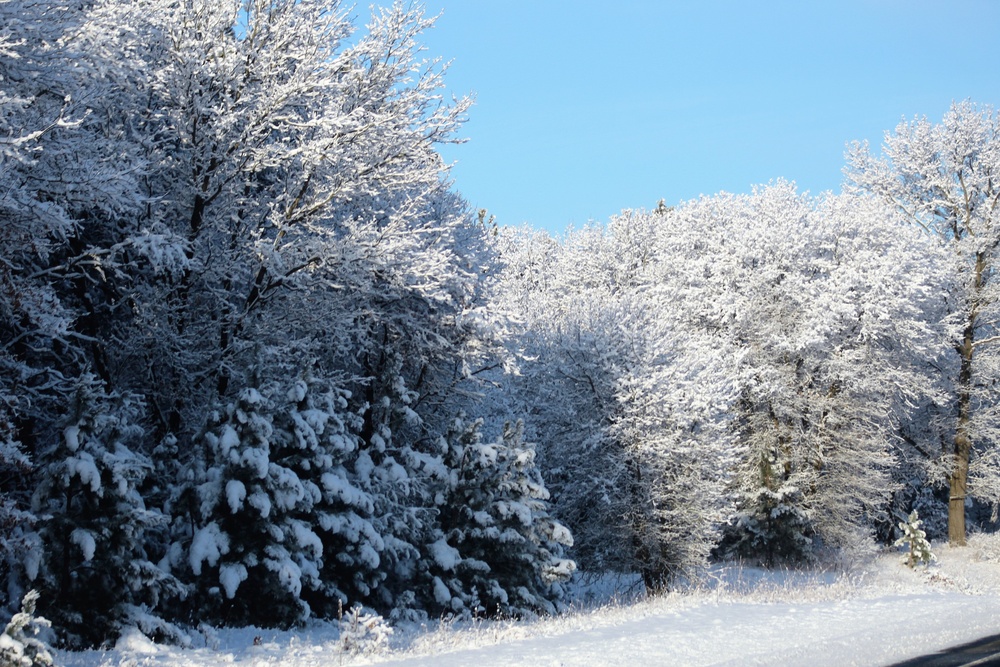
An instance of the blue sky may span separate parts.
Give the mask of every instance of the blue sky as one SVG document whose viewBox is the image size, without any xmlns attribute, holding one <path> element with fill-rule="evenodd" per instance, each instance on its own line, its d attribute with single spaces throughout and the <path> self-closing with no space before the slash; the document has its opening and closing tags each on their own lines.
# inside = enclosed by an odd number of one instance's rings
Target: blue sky
<svg viewBox="0 0 1000 667">
<path fill-rule="evenodd" d="M 470 142 L 442 150 L 447 161 L 454 161 L 455 187 L 476 207 L 488 208 L 503 225 L 527 224 L 555 232 L 593 220 L 603 221 L 623 208 L 654 207 L 661 197 L 671 204 L 719 191 L 742 192 L 779 177 L 794 180 L 802 191 L 840 190 L 845 144 L 866 139 L 879 146 L 885 131 L 917 115 L 939 120 L 954 99 L 996 105 L 1000 98 L 1000 0 L 800 0 L 792 3 L 763 0 L 692 0 L 688 2 L 640 0 L 426 0 L 423 4 L 431 16 L 443 11 L 435 27 L 423 37 L 428 54 L 453 61 L 447 79 L 450 92 L 477 97 L 464 133 Z"/>
</svg>

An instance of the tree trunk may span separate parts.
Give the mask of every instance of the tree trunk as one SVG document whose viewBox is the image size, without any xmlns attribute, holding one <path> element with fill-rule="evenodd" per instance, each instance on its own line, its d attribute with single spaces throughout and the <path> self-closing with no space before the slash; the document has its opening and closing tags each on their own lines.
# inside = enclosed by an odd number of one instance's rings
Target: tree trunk
<svg viewBox="0 0 1000 667">
<path fill-rule="evenodd" d="M 962 342 L 958 349 L 961 359 L 958 387 L 958 412 L 954 444 L 954 462 L 949 478 L 949 496 L 948 529 L 949 543 L 953 546 L 966 546 L 965 506 L 972 440 L 969 430 L 971 416 L 972 368 L 979 295 L 983 285 L 983 275 L 986 263 L 984 254 L 978 253 L 976 260 L 973 288 L 973 298 Z"/>
<path fill-rule="evenodd" d="M 966 545 L 965 506 L 971 446 L 971 440 L 968 430 L 971 413 L 971 393 L 974 320 L 967 326 L 960 351 L 962 358 L 959 378 L 958 419 L 954 441 L 954 462 L 949 478 L 950 491 L 949 496 L 948 527 L 949 543 L 953 546 L 962 546 Z"/>
</svg>

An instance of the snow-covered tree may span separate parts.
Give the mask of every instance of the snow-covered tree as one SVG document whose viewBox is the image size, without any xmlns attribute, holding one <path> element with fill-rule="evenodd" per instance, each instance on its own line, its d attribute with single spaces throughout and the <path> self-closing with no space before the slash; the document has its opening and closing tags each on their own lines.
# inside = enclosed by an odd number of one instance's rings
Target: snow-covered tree
<svg viewBox="0 0 1000 667">
<path fill-rule="evenodd" d="M 0 3 L 0 142 L 0 420 L 0 475 L 5 571 L 17 566 L 7 560 L 12 538 L 19 555 L 32 552 L 18 535 L 24 537 L 32 518 L 27 508 L 34 457 L 52 439 L 51 426 L 65 414 L 74 394 L 74 382 L 97 343 L 87 329 L 88 278 L 99 284 L 96 274 L 90 272 L 102 252 L 73 241 L 88 218 L 111 216 L 131 203 L 127 153 L 110 149 L 108 143 L 95 139 L 90 104 L 101 97 L 108 83 L 100 73 L 88 69 L 83 54 L 71 38 L 85 20 L 85 10 L 77 3 L 8 0 Z"/>
<path fill-rule="evenodd" d="M 936 560 L 925 532 L 921 527 L 922 523 L 915 509 L 909 515 L 906 521 L 899 523 L 899 527 L 903 534 L 894 544 L 894 546 L 906 546 L 907 553 L 902 562 L 912 569 L 919 563 L 927 565 Z"/>
<path fill-rule="evenodd" d="M 420 55 L 419 34 L 432 24 L 417 6 L 397 1 L 355 34 L 346 6 L 315 0 L 263 0 L 54 3 L 1 1 L 0 187 L 0 434 L 5 571 L 41 576 L 57 631 L 78 633 L 81 608 L 78 586 L 102 558 L 115 559 L 95 623 L 81 642 L 111 638 L 126 617 L 157 633 L 157 614 L 182 615 L 182 620 L 295 622 L 311 611 L 331 616 L 341 603 L 370 605 L 384 612 L 417 606 L 419 564 L 441 533 L 436 493 L 449 475 L 439 443 L 456 413 L 473 407 L 488 387 L 483 372 L 498 365 L 498 332 L 485 307 L 486 235 L 450 184 L 436 145 L 454 139 L 469 103 L 440 97 L 445 67 Z M 24 502 L 34 481 L 42 550 L 30 548 L 32 517 Z M 119 533 L 85 512 L 100 506 Z M 160 567 L 136 574 L 128 568 L 153 561 Z M 103 542 L 107 531 L 122 538 L 111 550 Z"/>
<path fill-rule="evenodd" d="M 670 209 L 623 212 L 603 228 L 570 232 L 562 242 L 524 233 L 499 238 L 505 288 L 499 300 L 523 327 L 514 341 L 523 381 L 516 381 L 559 508 L 578 539 L 575 554 L 585 567 L 636 569 L 652 588 L 706 558 L 727 515 L 730 520 L 721 552 L 773 562 L 809 559 L 818 546 L 843 549 L 862 544 L 883 514 L 895 483 L 893 476 L 902 442 L 896 433 L 913 415 L 912 406 L 937 400 L 923 369 L 940 355 L 945 304 L 937 290 L 943 261 L 939 247 L 916 234 L 875 199 L 857 196 L 811 198 L 797 194 L 793 184 L 777 183 L 743 196 L 720 194 Z"/>
<path fill-rule="evenodd" d="M 0 636 L 0 664 L 4 667 L 48 667 L 54 664 L 50 649 L 38 635 L 50 626 L 47 619 L 36 616 L 36 607 L 39 595 L 37 591 L 33 590 L 24 595 L 19 612 L 15 613 Z"/>
<path fill-rule="evenodd" d="M 437 95 L 443 69 L 434 62 L 418 62 L 417 36 L 431 22 L 403 3 L 377 13 L 367 31 L 346 45 L 353 29 L 344 9 L 321 2 L 198 2 L 183 8 L 157 0 L 136 3 L 98 2 L 89 12 L 73 42 L 110 88 L 101 99 L 104 134 L 124 137 L 137 211 L 79 228 L 87 263 L 103 271 L 100 289 L 92 289 L 88 335 L 116 342 L 99 348 L 101 375 L 145 397 L 155 442 L 173 434 L 183 450 L 203 427 L 210 405 L 234 398 L 238 388 L 266 381 L 262 369 L 279 379 L 318 359 L 326 372 L 364 378 L 356 366 L 383 343 L 383 323 L 406 323 L 412 345 L 451 345 L 440 330 L 445 311 L 462 308 L 475 274 L 464 246 L 476 244 L 462 200 L 449 192 L 435 144 L 450 139 L 468 102 L 443 103 Z"/>
<path fill-rule="evenodd" d="M 322 546 L 323 559 L 318 573 L 319 587 L 313 591 L 303 590 L 303 597 L 317 613 L 329 618 L 338 615 L 345 604 L 355 605 L 376 600 L 382 581 L 387 577 L 383 553 L 394 544 L 391 534 L 385 534 L 387 516 L 376 513 L 380 494 L 387 491 L 379 486 L 380 476 L 371 455 L 360 447 L 363 420 L 360 414 L 348 411 L 349 397 L 345 391 L 308 375 L 296 381 L 287 394 L 289 409 L 277 415 L 275 423 L 277 451 L 288 466 L 296 470 L 306 489 L 306 503 L 300 511 L 302 519 L 311 523 Z"/>
<path fill-rule="evenodd" d="M 115 635 L 127 624 L 148 624 L 145 613 L 159 604 L 162 594 L 177 595 L 181 592 L 176 580 L 152 563 L 144 548 L 144 533 L 165 523 L 165 517 L 154 508 L 147 508 L 138 490 L 153 467 L 148 458 L 136 451 L 136 439 L 143 432 L 134 422 L 138 409 L 134 397 L 106 392 L 97 378 L 86 374 L 78 383 L 69 414 L 62 420 L 58 440 L 39 452 L 37 484 L 32 500 L 32 511 L 38 517 L 36 543 L 25 562 L 28 577 L 39 587 L 46 615 L 62 629 L 64 641 L 72 645 L 97 643 Z M 147 630 L 164 631 L 164 625 Z"/>
<path fill-rule="evenodd" d="M 738 391 L 732 423 L 746 451 L 739 466 L 736 489 L 740 507 L 726 541 L 738 554 L 765 559 L 808 557 L 816 538 L 829 547 L 848 547 L 869 531 L 871 519 L 880 515 L 892 486 L 896 430 L 909 416 L 909 404 L 926 392 L 921 363 L 939 354 L 942 329 L 935 326 L 943 304 L 936 299 L 937 248 L 908 232 L 905 224 L 871 199 L 829 196 L 815 200 L 797 194 L 792 184 L 777 183 L 748 195 L 719 195 L 682 206 L 667 216 L 662 252 L 675 268 L 663 279 L 675 281 L 678 298 L 690 299 L 681 309 L 694 331 L 715 332 L 732 346 L 732 379 Z M 692 227 L 701 230 L 696 236 L 685 234 Z"/>
<path fill-rule="evenodd" d="M 571 233 L 561 244 L 537 233 L 500 237 L 504 287 L 499 301 L 522 327 L 512 344 L 521 359 L 514 385 L 521 394 L 532 439 L 538 440 L 546 477 L 554 493 L 554 506 L 577 538 L 573 553 L 584 568 L 642 572 L 649 588 L 661 588 L 679 573 L 703 565 L 714 543 L 715 529 L 722 519 L 727 450 L 733 443 L 720 428 L 731 391 L 719 372 L 721 356 L 709 336 L 697 341 L 676 330 L 675 296 L 656 280 L 655 233 L 660 218 L 625 215 L 612 221 L 607 231 L 594 227 Z"/>
<path fill-rule="evenodd" d="M 196 593 L 190 601 L 196 618 L 228 624 L 289 625 L 307 619 L 310 609 L 302 598 L 303 589 L 319 589 L 323 550 L 322 543 L 312 526 L 310 511 L 321 494 L 314 484 L 304 484 L 298 473 L 309 470 L 315 458 L 322 455 L 311 442 L 300 439 L 281 441 L 275 438 L 274 405 L 256 389 L 248 388 L 213 421 L 204 435 L 204 469 L 197 478 L 189 500 L 193 533 L 184 536 L 186 564 L 196 583 Z"/>
<path fill-rule="evenodd" d="M 720 527 L 733 509 L 728 487 L 739 445 L 730 426 L 731 418 L 726 410 L 734 401 L 734 385 L 727 373 L 728 363 L 721 341 L 680 335 L 673 325 L 664 328 L 662 321 L 647 327 L 642 351 L 627 375 L 620 380 L 617 397 L 620 407 L 609 432 L 624 445 L 636 492 L 634 502 L 625 515 L 631 543 L 636 550 L 636 560 L 648 591 L 666 589 L 679 574 L 695 579 L 718 540 Z M 644 312 L 653 312 L 672 294 L 653 289 L 660 294 L 656 300 L 644 300 Z"/>
<path fill-rule="evenodd" d="M 950 279 L 938 285 L 958 326 L 950 343 L 957 357 L 944 367 L 940 384 L 950 395 L 949 443 L 940 453 L 928 451 L 929 456 L 943 460 L 949 488 L 948 539 L 954 545 L 966 544 L 966 507 L 973 498 L 995 504 L 1000 500 L 1000 462 L 995 445 L 1000 434 L 995 386 L 1000 368 L 997 322 L 1000 315 L 996 271 L 1000 190 L 1000 121 L 993 110 L 967 101 L 953 104 L 939 125 L 922 118 L 902 123 L 886 137 L 881 156 L 873 156 L 866 144 L 857 144 L 849 154 L 848 179 L 854 187 L 881 199 L 916 228 L 925 232 L 947 249 Z"/>
<path fill-rule="evenodd" d="M 619 373 L 614 365 L 627 344 L 618 333 L 628 336 L 628 330 L 618 328 L 619 309 L 613 298 L 601 288 L 601 276 L 592 264 L 605 254 L 597 252 L 602 239 L 598 230 L 584 230 L 569 237 L 576 245 L 566 247 L 543 232 L 501 229 L 497 240 L 503 271 L 498 277 L 494 302 L 498 311 L 509 313 L 510 345 L 518 360 L 508 393 L 521 402 L 514 410 L 524 412 L 529 438 L 539 444 L 539 457 L 559 515 L 568 525 L 574 536 L 573 556 L 583 569 L 628 571 L 633 565 L 623 517 L 632 505 L 630 475 L 623 446 L 607 432 L 616 408 L 614 394 Z"/>
<path fill-rule="evenodd" d="M 365 613 L 363 607 L 358 605 L 339 616 L 338 621 L 340 634 L 339 643 L 342 651 L 349 654 L 356 654 L 377 653 L 388 649 L 390 638 L 394 632 L 392 627 L 386 622 L 384 618 L 376 614 Z"/>
<path fill-rule="evenodd" d="M 520 615 L 556 611 L 561 594 L 559 583 L 569 578 L 576 566 L 572 561 L 561 557 L 563 546 L 572 546 L 572 536 L 566 528 L 551 517 L 548 506 L 549 494 L 536 466 L 534 446 L 523 441 L 523 423 L 506 423 L 497 442 L 482 442 L 481 421 L 468 423 L 459 416 L 443 442 L 448 477 L 436 500 L 440 514 L 438 540 L 428 545 L 428 575 L 432 577 L 434 602 L 448 613 Z"/>
</svg>

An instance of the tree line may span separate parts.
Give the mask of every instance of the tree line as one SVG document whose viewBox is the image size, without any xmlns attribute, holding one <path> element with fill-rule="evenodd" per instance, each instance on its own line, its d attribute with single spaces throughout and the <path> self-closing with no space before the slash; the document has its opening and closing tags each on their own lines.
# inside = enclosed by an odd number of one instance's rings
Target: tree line
<svg viewBox="0 0 1000 667">
<path fill-rule="evenodd" d="M 180 642 L 198 623 L 288 626 L 358 604 L 397 620 L 453 615 L 552 613 L 563 607 L 563 584 L 577 568 L 640 573 L 650 591 L 694 575 L 712 558 L 744 558 L 770 565 L 862 556 L 877 540 L 892 542 L 897 520 L 917 508 L 930 530 L 961 545 L 968 527 L 991 528 L 998 496 L 996 287 L 997 121 L 991 109 L 957 103 L 937 126 L 921 120 L 900 124 L 878 156 L 860 144 L 850 151 L 844 194 L 806 197 L 789 182 L 621 215 L 556 239 L 533 230 L 498 227 L 457 195 L 436 147 L 457 137 L 470 100 L 442 100 L 443 64 L 420 59 L 419 35 L 433 22 L 407 2 L 377 11 L 359 31 L 341 4 L 308 0 L 51 2 L 0 1 L 0 236 L 0 565 L 11 610 L 31 588 L 67 646 L 99 645 L 128 626 Z"/>
<path fill-rule="evenodd" d="M 915 508 L 934 537 L 964 546 L 968 529 L 995 530 L 998 501 L 998 308 L 996 266 L 1000 195 L 1000 134 L 994 110 L 966 102 L 953 104 L 938 125 L 923 119 L 901 122 L 876 156 L 865 143 L 849 147 L 842 194 L 801 195 L 791 182 L 777 181 L 742 195 L 723 193 L 668 207 L 625 211 L 605 224 L 570 231 L 559 241 L 529 229 L 506 231 L 499 242 L 501 307 L 519 322 L 514 338 L 524 362 L 512 382 L 540 450 L 556 511 L 577 537 L 574 555 L 583 570 L 608 568 L 642 573 L 648 589 L 660 589 L 713 558 L 739 558 L 768 565 L 853 560 L 896 538 L 897 525 Z"/>
</svg>

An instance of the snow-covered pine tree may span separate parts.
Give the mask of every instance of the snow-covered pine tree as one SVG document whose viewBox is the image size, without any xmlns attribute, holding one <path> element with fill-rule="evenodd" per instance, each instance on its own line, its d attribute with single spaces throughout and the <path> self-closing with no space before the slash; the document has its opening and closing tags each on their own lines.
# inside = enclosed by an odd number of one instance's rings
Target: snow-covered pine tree
<svg viewBox="0 0 1000 667">
<path fill-rule="evenodd" d="M 390 637 L 394 634 L 393 627 L 381 616 L 365 612 L 362 606 L 358 605 L 351 608 L 346 613 L 338 613 L 339 637 L 340 649 L 344 652 L 353 655 L 384 652 L 388 649 Z"/>
<path fill-rule="evenodd" d="M 311 531 L 321 543 L 323 556 L 319 571 L 312 573 L 319 585 L 303 589 L 302 595 L 314 612 L 326 618 L 335 618 L 344 604 L 370 600 L 385 577 L 380 553 L 386 548 L 375 515 L 375 500 L 371 492 L 371 473 L 375 466 L 369 456 L 359 450 L 361 417 L 348 411 L 349 394 L 328 382 L 322 382 L 310 371 L 292 385 L 286 395 L 286 408 L 275 415 L 275 434 L 272 445 L 273 457 L 299 476 L 305 490 L 304 502 L 292 514 L 300 532 Z"/>
<path fill-rule="evenodd" d="M 907 553 L 902 562 L 912 569 L 919 563 L 928 565 L 936 560 L 936 556 L 931 552 L 931 544 L 926 538 L 926 533 L 921 527 L 922 523 L 915 509 L 908 516 L 907 520 L 898 524 L 903 535 L 895 541 L 894 546 L 903 546 L 907 547 Z"/>
<path fill-rule="evenodd" d="M 362 391 L 366 399 L 361 408 L 362 419 L 359 450 L 354 466 L 355 484 L 373 500 L 372 525 L 381 537 L 382 549 L 379 555 L 382 583 L 369 595 L 370 606 L 399 617 L 423 615 L 426 611 L 418 590 L 422 565 L 421 547 L 433 533 L 436 515 L 433 503 L 432 480 L 445 474 L 440 452 L 435 451 L 436 440 L 426 433 L 424 419 L 414 408 L 420 395 L 408 386 L 406 368 L 399 350 L 415 342 L 400 340 L 402 331 L 387 336 L 377 354 L 368 356 L 369 381 Z M 429 350 L 415 347 L 414 354 L 428 354 Z M 364 560 L 371 556 L 363 550 L 356 555 Z M 424 372 L 429 375 L 437 371 L 429 365 Z"/>
<path fill-rule="evenodd" d="M 306 619 L 311 611 L 302 598 L 303 588 L 319 588 L 319 573 L 322 566 L 322 542 L 300 513 L 308 516 L 316 499 L 315 489 L 304 484 L 290 464 L 306 465 L 303 459 L 296 460 L 302 442 L 285 440 L 285 460 L 281 459 L 275 435 L 274 404 L 256 389 L 248 387 L 208 425 L 203 436 L 204 470 L 195 483 L 188 500 L 193 533 L 182 537 L 185 550 L 186 567 L 196 585 L 189 604 L 194 619 L 231 625 L 288 626 Z"/>
<path fill-rule="evenodd" d="M 808 562 L 814 558 L 813 547 L 814 530 L 808 508 L 804 502 L 802 491 L 787 478 L 777 452 L 760 451 L 756 471 L 759 477 L 754 481 L 745 480 L 737 502 L 740 511 L 734 514 L 723 532 L 723 539 L 718 548 L 718 554 L 724 558 L 734 558 L 761 563 L 767 567 Z"/>
<path fill-rule="evenodd" d="M 79 379 L 68 416 L 61 423 L 60 438 L 38 453 L 37 485 L 32 500 L 32 510 L 38 518 L 37 533 L 41 548 L 39 563 L 29 559 L 27 575 L 41 591 L 43 611 L 59 629 L 63 641 L 70 646 L 92 645 L 116 636 L 125 625 L 139 623 L 148 632 L 165 632 L 170 629 L 148 613 L 155 610 L 162 595 L 179 593 L 178 582 L 151 562 L 144 550 L 144 533 L 166 521 L 163 514 L 146 506 L 138 491 L 152 467 L 150 460 L 136 451 L 136 438 L 143 434 L 134 421 L 139 410 L 134 398 L 106 392 L 98 378 L 88 374 Z"/>
<path fill-rule="evenodd" d="M 39 634 L 50 627 L 50 623 L 44 618 L 36 616 L 36 607 L 39 595 L 37 591 L 31 589 L 22 599 L 20 611 L 14 614 L 0 636 L 0 666 L 5 667 L 51 667 L 53 660 L 50 649 Z"/>
<path fill-rule="evenodd" d="M 541 612 L 555 613 L 563 592 L 558 584 L 568 579 L 576 567 L 575 562 L 562 557 L 563 547 L 573 546 L 571 533 L 550 515 L 548 506 L 549 494 L 536 466 L 534 445 L 524 442 L 522 422 L 504 424 L 502 435 L 494 442 L 482 442 L 480 421 L 466 422 L 458 416 L 444 441 L 449 477 L 437 500 L 440 513 L 438 539 L 426 547 L 434 601 L 445 613 L 524 616 Z"/>
</svg>

